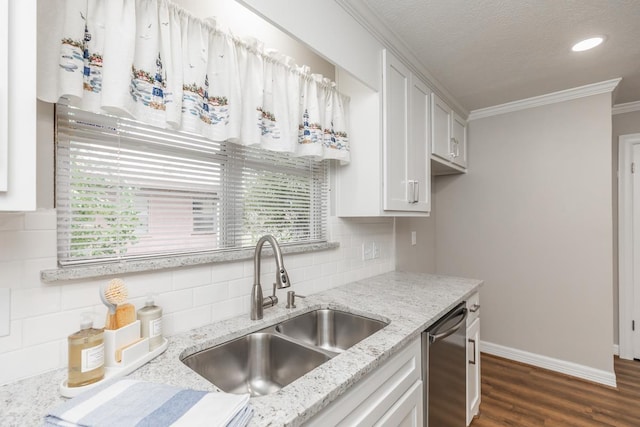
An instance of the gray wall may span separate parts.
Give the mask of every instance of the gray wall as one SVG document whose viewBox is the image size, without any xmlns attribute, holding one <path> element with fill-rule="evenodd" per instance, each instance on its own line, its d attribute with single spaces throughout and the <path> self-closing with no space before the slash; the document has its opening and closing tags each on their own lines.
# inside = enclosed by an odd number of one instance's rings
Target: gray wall
<svg viewBox="0 0 640 427">
<path fill-rule="evenodd" d="M 437 273 L 485 279 L 485 286 L 481 288 L 483 341 L 579 364 L 613 373 L 612 347 L 613 339 L 613 272 L 611 112 L 611 98 L 609 93 L 472 121 L 469 128 L 469 151 L 470 167 L 469 174 L 436 178 L 433 183 L 435 208 L 430 219 L 422 220 L 397 219 L 397 267 L 408 270 L 428 271 L 435 259 Z M 432 238 L 436 251 L 409 246 L 406 231 L 414 226 L 420 231 L 417 241 Z"/>
<path fill-rule="evenodd" d="M 613 212 L 614 235 L 613 242 L 614 277 L 613 284 L 614 307 L 613 311 L 614 321 L 614 341 L 617 345 L 619 341 L 618 277 L 618 184 L 617 180 L 618 160 L 618 142 L 619 136 L 627 134 L 640 133 L 640 111 L 629 113 L 617 114 L 613 116 L 612 158 L 613 162 L 612 190 L 613 194 L 612 206 Z"/>
<path fill-rule="evenodd" d="M 396 270 L 427 273 L 436 273 L 436 264 L 435 217 L 433 216 L 426 218 L 396 218 L 395 230 L 396 262 Z M 416 231 L 416 245 L 411 245 L 411 232 Z M 435 209 L 435 202 L 432 196 L 432 213 Z"/>
</svg>

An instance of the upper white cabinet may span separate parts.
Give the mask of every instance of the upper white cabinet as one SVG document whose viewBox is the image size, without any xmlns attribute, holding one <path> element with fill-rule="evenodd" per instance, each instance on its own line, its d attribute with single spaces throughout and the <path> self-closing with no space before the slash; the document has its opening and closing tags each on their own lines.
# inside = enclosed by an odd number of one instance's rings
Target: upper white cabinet
<svg viewBox="0 0 640 427">
<path fill-rule="evenodd" d="M 383 121 L 384 137 L 383 141 L 384 175 L 383 187 L 384 191 L 384 211 L 407 211 L 428 213 L 430 209 L 430 177 L 428 157 L 429 137 L 429 89 L 409 71 L 407 67 L 386 51 L 384 57 L 383 88 Z"/>
<path fill-rule="evenodd" d="M 36 37 L 36 0 L 10 0 L 0 5 L 0 55 L 3 50 L 6 54 L 0 57 L 0 211 L 27 211 L 36 209 L 36 58 L 37 54 Z"/>
<path fill-rule="evenodd" d="M 351 97 L 350 136 L 352 159 L 348 165 L 342 165 L 335 168 L 335 215 L 345 217 L 372 216 L 428 216 L 431 204 L 430 141 L 431 134 L 429 125 L 431 92 L 425 84 L 413 75 L 405 65 L 385 51 L 382 56 L 382 93 L 366 85 L 342 69 L 337 69 L 336 76 L 339 90 Z"/>
<path fill-rule="evenodd" d="M 466 154 L 467 152 L 467 122 L 456 113 L 439 97 L 435 94 L 432 94 L 432 113 L 431 117 L 432 123 L 432 139 L 431 154 L 433 175 L 440 175 L 466 172 L 467 162 Z"/>
</svg>

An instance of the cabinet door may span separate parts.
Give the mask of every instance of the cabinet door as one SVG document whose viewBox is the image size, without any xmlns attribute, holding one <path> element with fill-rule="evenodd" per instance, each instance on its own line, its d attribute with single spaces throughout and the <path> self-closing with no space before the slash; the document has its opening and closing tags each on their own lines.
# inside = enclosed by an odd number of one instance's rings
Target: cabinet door
<svg viewBox="0 0 640 427">
<path fill-rule="evenodd" d="M 445 160 L 451 160 L 452 154 L 450 143 L 451 137 L 451 118 L 452 112 L 448 105 L 440 98 L 436 94 L 432 94 L 432 154 Z"/>
<path fill-rule="evenodd" d="M 430 171 L 430 157 L 429 144 L 430 138 L 429 117 L 430 91 L 424 83 L 412 75 L 410 81 L 409 135 L 408 157 L 407 161 L 408 167 L 407 177 L 409 181 L 409 192 L 408 199 L 410 203 L 407 209 L 412 211 L 429 212 L 431 192 L 430 185 L 431 176 Z"/>
<path fill-rule="evenodd" d="M 467 166 L 466 154 L 467 134 L 467 122 L 454 112 L 452 116 L 452 137 L 451 142 L 452 162 L 464 168 Z"/>
<path fill-rule="evenodd" d="M 2 3 L 2 20 L 8 19 L 9 24 L 1 30 L 0 41 L 8 54 L 1 61 L 6 59 L 6 63 L 0 63 L 2 80 L 7 79 L 7 86 L 0 82 L 0 117 L 0 170 L 2 186 L 0 193 L 0 211 L 28 211 L 36 209 L 36 75 L 37 44 L 36 40 L 37 4 L 36 0 L 10 0 Z"/>
<path fill-rule="evenodd" d="M 467 425 L 470 424 L 474 416 L 478 414 L 479 410 L 481 392 L 480 363 L 480 352 L 479 348 L 480 330 L 480 319 L 479 317 L 467 328 L 467 354 L 468 358 L 467 365 Z"/>
<path fill-rule="evenodd" d="M 383 93 L 384 165 L 384 175 L 383 190 L 384 210 L 397 210 L 402 211 L 408 208 L 408 196 L 409 186 L 407 174 L 407 162 L 409 151 L 409 131 L 408 127 L 409 113 L 409 99 L 410 73 L 407 67 L 386 51 L 384 55 Z"/>
<path fill-rule="evenodd" d="M 423 427 L 423 381 L 417 381 L 383 416 L 378 422 L 374 424 L 377 427 Z"/>
</svg>

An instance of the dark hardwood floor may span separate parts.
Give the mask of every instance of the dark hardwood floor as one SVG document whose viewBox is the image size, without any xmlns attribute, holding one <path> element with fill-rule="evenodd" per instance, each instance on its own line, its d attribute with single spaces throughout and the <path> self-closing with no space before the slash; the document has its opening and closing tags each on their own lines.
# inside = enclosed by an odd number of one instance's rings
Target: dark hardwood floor
<svg viewBox="0 0 640 427">
<path fill-rule="evenodd" d="M 489 355 L 481 354 L 481 403 L 479 416 L 473 420 L 471 427 L 508 426 L 526 427 L 531 426 L 547 426 L 640 427 L 640 362 L 623 360 L 616 357 L 614 362 L 617 379 L 617 389 L 581 380 L 547 370 Z"/>
</svg>

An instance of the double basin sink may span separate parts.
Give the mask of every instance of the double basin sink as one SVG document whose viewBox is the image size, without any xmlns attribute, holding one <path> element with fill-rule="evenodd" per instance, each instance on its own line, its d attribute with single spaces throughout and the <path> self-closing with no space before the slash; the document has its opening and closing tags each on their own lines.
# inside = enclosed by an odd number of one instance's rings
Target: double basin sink
<svg viewBox="0 0 640 427">
<path fill-rule="evenodd" d="M 182 362 L 222 390 L 231 393 L 248 393 L 252 396 L 259 396 L 273 393 L 386 326 L 385 322 L 333 309 L 320 309 L 292 318 L 258 331 L 210 348 L 186 357 Z"/>
</svg>

